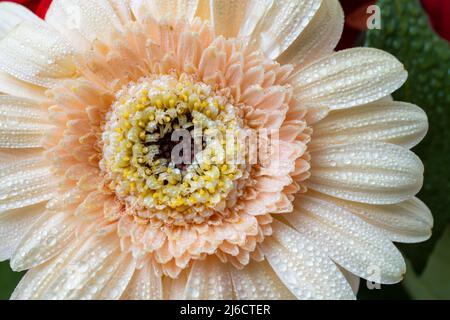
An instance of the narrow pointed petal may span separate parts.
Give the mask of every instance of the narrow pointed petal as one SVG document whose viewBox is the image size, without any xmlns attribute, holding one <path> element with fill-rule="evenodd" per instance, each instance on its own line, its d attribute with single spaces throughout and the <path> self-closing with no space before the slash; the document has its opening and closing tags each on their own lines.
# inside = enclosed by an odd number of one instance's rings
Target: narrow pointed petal
<svg viewBox="0 0 450 320">
<path fill-rule="evenodd" d="M 412 198 L 422 188 L 424 168 L 422 163 L 416 155 L 407 149 L 394 145 L 377 142 L 364 142 L 353 144 L 343 145 L 319 150 L 312 152 L 312 162 L 311 177 L 308 181 L 309 188 L 342 199 L 370 204 L 394 204 Z"/>
<path fill-rule="evenodd" d="M 328 256 L 345 269 L 362 278 L 379 283 L 390 284 L 400 282 L 406 270 L 405 262 L 401 254 L 388 238 L 379 230 L 359 218 L 344 208 L 340 207 L 318 194 L 310 195 L 299 195 L 295 201 L 293 214 L 286 216 L 287 220 L 303 235 L 321 247 Z"/>
<path fill-rule="evenodd" d="M 198 6 L 196 11 L 195 16 L 198 17 L 203 20 L 207 20 L 211 21 L 210 1 L 211 0 L 199 0 Z"/>
<path fill-rule="evenodd" d="M 314 62 L 292 76 L 292 83 L 295 95 L 300 104 L 308 108 L 327 108 L 331 110 L 344 109 L 372 102 L 384 97 L 401 87 L 406 80 L 407 74 L 402 64 L 393 56 L 381 50 L 370 48 L 354 48 L 338 52 Z"/>
<path fill-rule="evenodd" d="M 261 246 L 265 256 L 268 261 L 281 280 L 298 299 L 354 299 L 353 291 L 345 278 L 331 259 L 326 256 L 320 249 L 322 246 L 315 246 L 311 241 L 301 234 L 281 222 L 275 221 L 273 225 L 273 237 L 265 240 Z"/>
<path fill-rule="evenodd" d="M 428 121 L 426 113 L 420 108 L 414 105 L 408 103 L 383 100 L 346 110 L 338 110 L 332 113 L 323 120 L 314 125 L 314 138 L 310 148 L 315 149 L 344 144 L 368 141 L 377 141 L 395 144 L 409 149 L 417 145 L 425 136 L 428 129 Z"/>
<path fill-rule="evenodd" d="M 129 0 L 107 0 L 110 6 L 113 10 L 113 11 L 119 19 L 121 25 L 125 25 L 134 20 L 133 16 L 132 18 L 132 13 Z"/>
<path fill-rule="evenodd" d="M 344 25 L 344 13 L 338 0 L 328 0 L 322 2 L 321 6 L 310 23 L 294 42 L 277 60 L 282 64 L 292 64 L 297 68 L 302 68 L 310 63 L 326 56 L 332 54 L 341 37 Z"/>
</svg>

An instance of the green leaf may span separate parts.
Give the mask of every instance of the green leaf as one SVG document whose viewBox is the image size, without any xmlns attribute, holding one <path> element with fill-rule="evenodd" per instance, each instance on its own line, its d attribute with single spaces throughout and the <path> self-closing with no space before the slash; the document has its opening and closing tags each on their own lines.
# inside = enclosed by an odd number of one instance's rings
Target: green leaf
<svg viewBox="0 0 450 320">
<path fill-rule="evenodd" d="M 417 276 L 414 272 L 410 265 L 410 267 L 404 281 L 404 286 L 412 298 L 417 299 L 450 299 L 450 226 L 448 226 L 440 240 L 437 243 L 433 252 L 429 258 L 427 265 L 422 275 Z"/>
<path fill-rule="evenodd" d="M 424 187 L 418 196 L 430 207 L 435 219 L 435 225 L 432 239 L 420 245 L 404 245 L 400 246 L 402 250 L 418 270 L 423 269 L 436 241 L 439 237 L 450 220 L 450 92 L 449 88 L 450 80 L 450 51 L 449 44 L 438 36 L 431 28 L 426 14 L 418 0 L 380 0 L 376 3 L 381 7 L 382 29 L 369 31 L 366 36 L 366 45 L 382 49 L 391 53 L 404 63 L 406 68 L 409 72 L 409 78 L 407 82 L 394 96 L 395 100 L 407 101 L 418 105 L 424 109 L 428 114 L 430 126 L 429 132 L 425 140 L 414 150 L 423 161 L 426 169 Z"/>
<path fill-rule="evenodd" d="M 9 299 L 9 298 L 15 287 L 20 280 L 23 275 L 23 273 L 19 273 L 15 272 L 12 271 L 9 266 L 9 262 L 3 262 L 1 263 L 0 264 L 0 300 L 4 300 Z"/>
</svg>

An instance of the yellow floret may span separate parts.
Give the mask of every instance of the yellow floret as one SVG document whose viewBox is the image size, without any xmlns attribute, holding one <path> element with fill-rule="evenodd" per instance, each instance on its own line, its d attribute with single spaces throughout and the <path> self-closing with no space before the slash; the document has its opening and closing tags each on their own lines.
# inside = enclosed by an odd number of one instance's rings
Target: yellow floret
<svg viewBox="0 0 450 320">
<path fill-rule="evenodd" d="M 188 77 L 180 77 L 180 82 L 166 84 L 162 81 L 158 81 L 151 88 L 151 97 L 148 97 L 149 89 L 143 85 L 137 90 L 131 90 L 113 105 L 116 122 L 112 129 L 119 134 L 114 134 L 111 139 L 110 159 L 104 159 L 115 179 L 111 183 L 111 188 L 118 188 L 121 196 L 135 196 L 140 204 L 152 208 L 156 206 L 165 206 L 169 208 L 168 215 L 176 217 L 179 211 L 186 215 L 193 210 L 188 207 L 208 207 L 213 208 L 226 197 L 233 186 L 232 180 L 237 179 L 239 170 L 234 166 L 223 164 L 224 158 L 220 152 L 226 150 L 226 156 L 240 153 L 239 142 L 233 142 L 229 153 L 226 135 L 228 131 L 238 134 L 240 126 L 233 114 L 233 108 L 226 108 L 224 98 L 212 95 L 214 88 L 207 89 L 202 85 L 190 82 Z M 223 146 L 225 150 L 219 150 L 208 141 L 204 154 L 204 161 L 189 167 L 185 173 L 171 167 L 170 159 L 152 160 L 157 156 L 161 147 L 158 143 L 158 137 L 190 124 L 191 120 L 194 124 L 201 124 L 205 135 L 219 133 L 215 139 L 219 149 Z M 131 96 L 132 92 L 137 92 L 136 96 Z"/>
</svg>

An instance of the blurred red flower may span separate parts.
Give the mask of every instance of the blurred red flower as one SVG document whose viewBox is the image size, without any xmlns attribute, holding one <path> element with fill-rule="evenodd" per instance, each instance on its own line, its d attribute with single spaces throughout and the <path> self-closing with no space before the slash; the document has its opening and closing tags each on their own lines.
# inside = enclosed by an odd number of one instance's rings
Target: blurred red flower
<svg viewBox="0 0 450 320">
<path fill-rule="evenodd" d="M 431 22 L 436 31 L 445 39 L 450 42 L 450 0 L 422 0 L 422 4 L 428 13 L 430 17 Z"/>
<path fill-rule="evenodd" d="M 52 1 L 53 0 L 8 0 L 11 2 L 15 2 L 23 5 L 27 7 L 37 15 L 42 18 L 44 18 L 47 11 Z"/>
<path fill-rule="evenodd" d="M 342 49 L 354 46 L 361 35 L 366 29 L 366 21 L 369 16 L 366 12 L 368 6 L 375 4 L 377 0 L 340 0 L 346 15 L 346 22 L 343 36 L 338 46 L 338 49 Z M 450 41 L 450 0 L 421 0 L 424 7 L 429 14 L 432 25 L 441 36 Z M 22 4 L 26 6 L 43 19 L 52 1 L 53 0 L 8 0 L 10 1 Z"/>
<path fill-rule="evenodd" d="M 367 8 L 371 5 L 375 4 L 377 0 L 340 0 L 342 6 L 344 10 L 346 19 L 345 21 L 344 32 L 340 42 L 339 43 L 337 49 L 340 50 L 355 46 L 359 37 L 361 36 L 363 32 L 367 30 L 367 19 L 371 16 L 367 14 Z"/>
<path fill-rule="evenodd" d="M 340 0 L 346 15 L 346 19 L 343 37 L 338 45 L 338 49 L 343 49 L 351 47 L 357 43 L 358 39 L 367 28 L 367 24 L 366 23 L 369 16 L 367 13 L 368 6 L 376 4 L 376 0 Z M 429 15 L 431 23 L 437 32 L 448 41 L 450 41 L 450 0 L 421 0 L 423 6 Z"/>
</svg>

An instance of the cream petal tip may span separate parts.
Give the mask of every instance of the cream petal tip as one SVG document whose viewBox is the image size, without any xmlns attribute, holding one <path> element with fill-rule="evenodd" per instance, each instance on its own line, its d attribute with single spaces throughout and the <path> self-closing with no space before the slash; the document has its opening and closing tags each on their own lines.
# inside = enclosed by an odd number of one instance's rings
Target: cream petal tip
<svg viewBox="0 0 450 320">
<path fill-rule="evenodd" d="M 337 52 L 319 60 L 298 71 L 293 77 L 292 81 L 296 97 L 303 105 L 311 108 L 328 107 L 332 110 L 347 108 L 372 102 L 392 93 L 403 85 L 408 75 L 402 63 L 389 53 L 374 48 L 355 48 Z"/>
<path fill-rule="evenodd" d="M 312 164 L 311 177 L 308 183 L 310 188 L 336 197 L 352 201 L 373 204 L 393 204 L 409 199 L 419 192 L 422 186 L 424 169 L 422 162 L 415 154 L 404 148 L 395 145 L 377 142 L 363 142 L 353 144 L 337 146 L 319 150 L 312 153 Z"/>
</svg>

